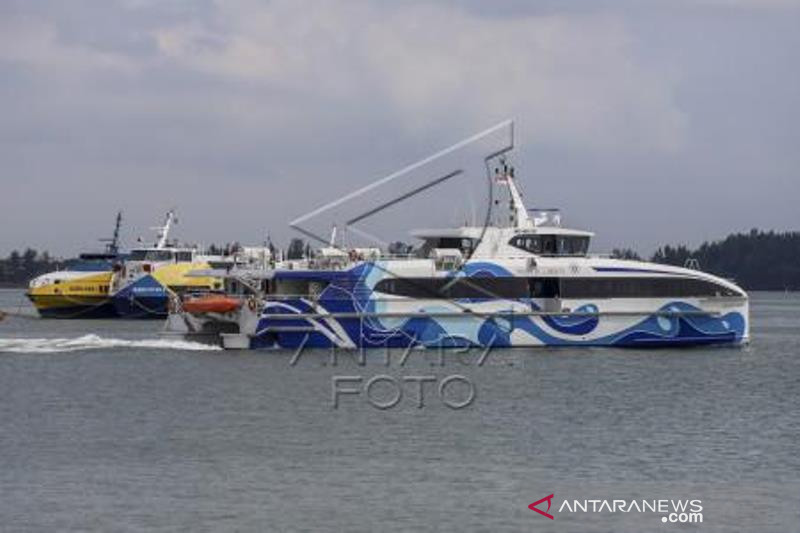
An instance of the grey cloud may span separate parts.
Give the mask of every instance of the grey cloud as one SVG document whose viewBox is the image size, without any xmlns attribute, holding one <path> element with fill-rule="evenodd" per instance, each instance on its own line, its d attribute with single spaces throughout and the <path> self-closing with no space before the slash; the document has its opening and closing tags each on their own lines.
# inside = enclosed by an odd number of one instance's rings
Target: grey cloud
<svg viewBox="0 0 800 533">
<path fill-rule="evenodd" d="M 73 252 L 100 234 L 118 206 L 124 207 L 136 235 L 174 204 L 182 214 L 179 234 L 193 241 L 261 240 L 268 229 L 277 237 L 288 238 L 287 222 L 296 215 L 511 115 L 516 117 L 521 145 L 518 157 L 523 187 L 532 203 L 565 206 L 567 220 L 599 231 L 599 246 L 625 244 L 645 250 L 662 241 L 695 241 L 754 226 L 797 227 L 797 217 L 789 199 L 797 196 L 798 74 L 795 68 L 798 12 L 791 3 L 772 3 L 765 8 L 743 2 L 674 2 L 644 9 L 634 2 L 522 2 L 454 4 L 278 1 L 272 2 L 4 2 L 0 27 L 0 173 L 2 226 L 0 251 L 29 244 L 62 253 Z"/>
</svg>

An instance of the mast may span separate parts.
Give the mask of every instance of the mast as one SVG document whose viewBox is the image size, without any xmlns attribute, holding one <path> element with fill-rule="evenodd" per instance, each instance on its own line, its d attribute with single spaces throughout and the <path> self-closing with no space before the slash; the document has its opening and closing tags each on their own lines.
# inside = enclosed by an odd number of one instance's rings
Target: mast
<svg viewBox="0 0 800 533">
<path fill-rule="evenodd" d="M 106 242 L 106 252 L 109 254 L 117 255 L 119 251 L 119 236 L 122 219 L 122 211 L 119 211 L 116 216 L 115 227 L 112 238 L 108 238 L 98 239 L 102 242 Z"/>
<path fill-rule="evenodd" d="M 517 187 L 515 181 L 514 168 L 510 166 L 503 159 L 501 160 L 502 168 L 501 172 L 497 177 L 497 181 L 504 184 L 508 187 L 510 196 L 509 207 L 512 225 L 519 229 L 528 229 L 533 227 L 534 225 L 529 216 L 522 199 L 522 196 Z"/>
<path fill-rule="evenodd" d="M 122 213 L 123 212 L 119 211 L 116 218 L 115 227 L 111 243 L 109 245 L 109 251 L 115 255 L 118 253 L 119 235 L 120 228 L 122 219 Z"/>
<path fill-rule="evenodd" d="M 171 210 L 167 213 L 165 222 L 163 226 L 151 228 L 157 231 L 157 238 L 156 249 L 162 249 L 166 247 L 169 233 L 171 226 L 175 223 L 175 219 L 174 210 Z"/>
<path fill-rule="evenodd" d="M 333 225 L 329 242 L 329 247 L 331 248 L 335 248 L 336 244 L 337 226 Z"/>
</svg>

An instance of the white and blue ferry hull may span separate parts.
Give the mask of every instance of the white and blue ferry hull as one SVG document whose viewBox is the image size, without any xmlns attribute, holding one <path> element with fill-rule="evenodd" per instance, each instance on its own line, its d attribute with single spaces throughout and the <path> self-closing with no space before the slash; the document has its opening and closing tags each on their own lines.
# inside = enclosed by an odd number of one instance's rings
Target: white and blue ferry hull
<svg viewBox="0 0 800 533">
<path fill-rule="evenodd" d="M 252 348 L 272 346 L 287 348 L 310 347 L 347 349 L 420 346 L 429 348 L 450 347 L 606 346 L 655 347 L 704 345 L 740 345 L 749 340 L 748 302 L 746 297 L 718 298 L 617 298 L 593 300 L 559 300 L 557 312 L 546 299 L 529 298 L 509 299 L 417 299 L 387 296 L 373 290 L 378 280 L 385 278 L 386 270 L 367 263 L 345 272 L 310 272 L 286 274 L 313 278 L 326 287 L 316 297 L 279 297 L 265 300 L 256 329 L 250 334 Z"/>
</svg>

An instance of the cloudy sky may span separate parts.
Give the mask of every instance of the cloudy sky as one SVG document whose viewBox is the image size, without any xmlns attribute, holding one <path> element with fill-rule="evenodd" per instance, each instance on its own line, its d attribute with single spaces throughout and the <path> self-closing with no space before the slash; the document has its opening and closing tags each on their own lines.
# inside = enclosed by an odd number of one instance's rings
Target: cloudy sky
<svg viewBox="0 0 800 533">
<path fill-rule="evenodd" d="M 800 229 L 800 2 L 785 0 L 674 0 L 457 2 L 158 0 L 1 0 L 0 17 L 0 255 L 27 245 L 61 254 L 75 253 L 108 232 L 117 209 L 124 210 L 128 242 L 162 218 L 164 210 L 177 206 L 181 220 L 176 235 L 193 242 L 261 241 L 268 230 L 281 242 L 293 235 L 286 223 L 312 208 L 509 117 L 516 119 L 518 148 L 515 158 L 522 186 L 531 204 L 562 207 L 568 224 L 597 231 L 596 251 L 622 245 L 648 252 L 664 241 L 694 243 L 751 228 Z"/>
</svg>

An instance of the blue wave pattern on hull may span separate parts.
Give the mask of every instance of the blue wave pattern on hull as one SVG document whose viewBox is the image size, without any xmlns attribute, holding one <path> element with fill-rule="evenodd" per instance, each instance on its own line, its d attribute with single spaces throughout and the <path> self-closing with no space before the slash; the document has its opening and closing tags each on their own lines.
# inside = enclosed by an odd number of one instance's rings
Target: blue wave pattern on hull
<svg viewBox="0 0 800 533">
<path fill-rule="evenodd" d="M 114 294 L 111 300 L 118 316 L 125 318 L 163 318 L 167 316 L 168 295 L 164 287 L 150 275 L 147 275 L 124 287 Z"/>
<path fill-rule="evenodd" d="M 276 345 L 286 348 L 346 346 L 357 347 L 404 347 L 411 346 L 446 347 L 483 346 L 505 347 L 539 345 L 558 346 L 631 346 L 644 347 L 739 343 L 744 335 L 746 324 L 741 313 L 734 311 L 721 316 L 706 314 L 678 314 L 703 312 L 700 308 L 679 300 L 662 306 L 657 313 L 612 333 L 587 339 L 601 324 L 602 316 L 551 315 L 536 318 L 497 311 L 494 316 L 483 318 L 468 314 L 463 317 L 410 317 L 399 319 L 381 319 L 367 315 L 382 311 L 371 297 L 374 285 L 387 275 L 383 269 L 370 263 L 365 263 L 345 272 L 295 272 L 290 276 L 327 282 L 329 286 L 318 296 L 318 309 L 313 309 L 310 303 L 298 298 L 269 302 L 264 309 L 264 314 L 336 313 L 367 313 L 361 318 L 298 318 L 298 320 L 262 318 L 252 347 Z M 490 262 L 476 262 L 467 264 L 455 277 L 504 277 L 512 274 L 500 266 Z M 593 304 L 586 304 L 574 310 L 580 313 L 597 313 L 598 307 Z M 535 311 L 540 309 L 533 300 L 519 299 Z M 433 312 L 437 310 L 428 305 L 424 311 Z M 469 304 L 470 300 L 456 300 L 462 304 Z"/>
</svg>

